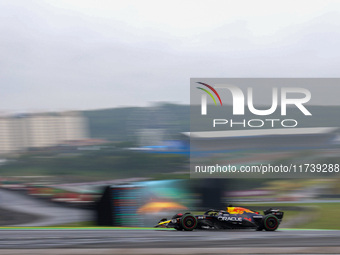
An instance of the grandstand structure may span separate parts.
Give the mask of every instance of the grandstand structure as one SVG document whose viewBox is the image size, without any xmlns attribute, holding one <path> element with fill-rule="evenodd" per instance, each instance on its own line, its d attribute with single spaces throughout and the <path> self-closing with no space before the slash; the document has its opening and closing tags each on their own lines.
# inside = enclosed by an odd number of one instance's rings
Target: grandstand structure
<svg viewBox="0 0 340 255">
<path fill-rule="evenodd" d="M 237 130 L 217 131 L 195 132 L 186 132 L 181 134 L 187 142 L 190 137 L 190 147 L 191 151 L 221 152 L 225 151 L 266 150 L 281 150 L 304 149 L 322 148 L 331 146 L 333 141 L 339 136 L 340 129 L 336 127 L 317 127 L 313 128 L 288 128 L 266 129 Z"/>
</svg>

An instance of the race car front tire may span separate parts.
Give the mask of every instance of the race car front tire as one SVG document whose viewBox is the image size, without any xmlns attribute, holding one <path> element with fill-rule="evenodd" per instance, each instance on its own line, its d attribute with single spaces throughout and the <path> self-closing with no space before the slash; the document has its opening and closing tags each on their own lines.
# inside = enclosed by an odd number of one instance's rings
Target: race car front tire
<svg viewBox="0 0 340 255">
<path fill-rule="evenodd" d="M 197 226 L 197 220 L 195 216 L 191 214 L 184 214 L 180 221 L 180 226 L 186 231 L 190 231 L 194 230 Z"/>
</svg>

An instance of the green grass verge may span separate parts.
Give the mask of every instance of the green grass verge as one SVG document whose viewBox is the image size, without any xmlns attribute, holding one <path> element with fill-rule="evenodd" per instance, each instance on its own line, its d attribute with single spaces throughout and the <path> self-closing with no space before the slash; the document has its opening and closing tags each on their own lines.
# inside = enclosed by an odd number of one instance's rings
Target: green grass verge
<svg viewBox="0 0 340 255">
<path fill-rule="evenodd" d="M 317 215 L 314 220 L 311 221 L 305 224 L 303 224 L 299 227 L 307 229 L 327 229 L 340 230 L 340 221 L 339 217 L 340 213 L 340 203 L 321 203 L 317 204 L 308 204 L 311 206 L 317 206 L 318 208 Z"/>
<path fill-rule="evenodd" d="M 49 226 L 52 227 L 77 227 L 75 228 L 82 227 L 98 227 L 96 226 L 94 221 L 84 221 L 82 222 L 74 222 L 65 224 L 57 225 Z"/>
</svg>

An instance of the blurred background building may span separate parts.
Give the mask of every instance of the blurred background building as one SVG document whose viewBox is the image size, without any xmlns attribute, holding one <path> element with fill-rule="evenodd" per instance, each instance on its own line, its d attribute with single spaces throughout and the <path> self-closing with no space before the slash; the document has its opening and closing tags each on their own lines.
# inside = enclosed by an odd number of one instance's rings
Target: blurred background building
<svg viewBox="0 0 340 255">
<path fill-rule="evenodd" d="M 63 112 L 61 113 L 47 113 L 25 114 L 12 116 L 0 117 L 0 154 L 5 154 L 24 151 L 30 148 L 42 148 L 55 146 L 69 142 L 89 139 L 87 119 L 78 112 Z"/>
</svg>

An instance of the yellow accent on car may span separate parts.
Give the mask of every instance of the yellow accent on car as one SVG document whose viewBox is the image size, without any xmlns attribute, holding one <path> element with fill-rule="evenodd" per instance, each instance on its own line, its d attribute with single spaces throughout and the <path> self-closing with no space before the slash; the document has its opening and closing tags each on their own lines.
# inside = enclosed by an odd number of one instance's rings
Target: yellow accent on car
<svg viewBox="0 0 340 255">
<path fill-rule="evenodd" d="M 157 224 L 160 225 L 162 225 L 168 223 L 172 222 L 170 221 L 172 220 L 166 220 L 168 221 L 164 221 Z"/>
</svg>

